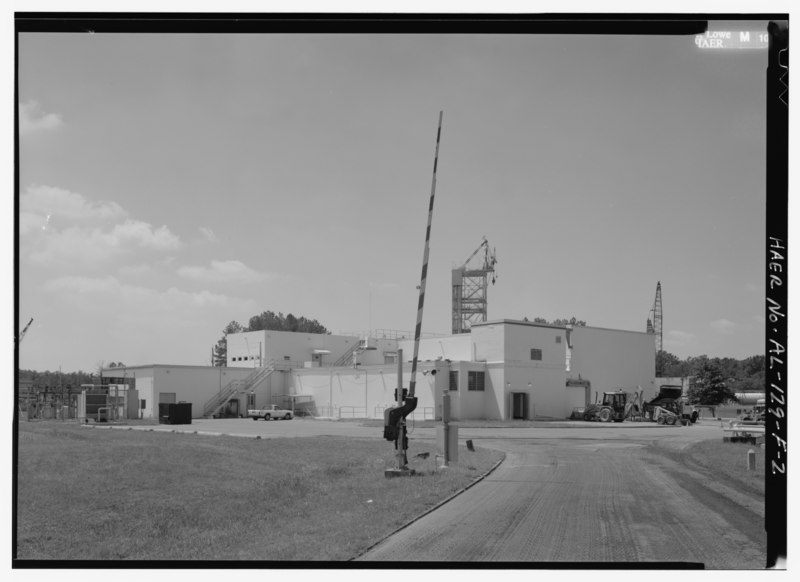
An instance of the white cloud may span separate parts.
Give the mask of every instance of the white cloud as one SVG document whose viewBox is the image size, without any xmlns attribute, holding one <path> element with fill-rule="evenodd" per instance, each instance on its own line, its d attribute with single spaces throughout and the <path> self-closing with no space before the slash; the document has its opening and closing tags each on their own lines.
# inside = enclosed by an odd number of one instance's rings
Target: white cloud
<svg viewBox="0 0 800 582">
<path fill-rule="evenodd" d="M 212 308 L 239 309 L 242 303 L 249 302 L 222 294 L 213 293 L 209 291 L 189 292 L 172 287 L 162 291 L 142 286 L 125 283 L 111 275 L 102 277 L 64 276 L 49 281 L 43 286 L 46 291 L 55 293 L 72 304 L 86 309 L 113 312 L 135 318 L 150 315 L 155 315 L 169 319 L 200 310 Z"/>
<path fill-rule="evenodd" d="M 20 197 L 20 215 L 21 251 L 33 261 L 46 264 L 56 262 L 73 267 L 85 263 L 94 264 L 124 256 L 138 250 L 161 252 L 178 250 L 182 245 L 180 239 L 165 226 L 156 227 L 146 222 L 129 218 L 126 210 L 114 201 L 92 201 L 80 194 L 56 187 L 46 186 L 31 186 Z"/>
<path fill-rule="evenodd" d="M 180 247 L 180 240 L 164 226 L 156 228 L 149 224 L 139 221 L 128 220 L 121 224 L 115 225 L 109 230 L 98 227 L 87 228 L 79 227 L 72 227 L 59 231 L 50 229 L 39 238 L 38 243 L 29 255 L 31 260 L 38 263 L 49 263 L 58 262 L 64 264 L 103 262 L 118 258 L 139 249 L 158 251 L 174 250 Z"/>
<path fill-rule="evenodd" d="M 137 265 L 124 265 L 118 269 L 118 274 L 124 277 L 141 277 L 149 274 L 153 272 L 153 268 L 152 265 L 146 264 L 139 264 Z"/>
<path fill-rule="evenodd" d="M 245 283 L 260 281 L 269 278 L 267 274 L 261 273 L 249 267 L 240 261 L 236 260 L 220 261 L 212 261 L 210 267 L 196 266 L 185 266 L 178 269 L 178 275 L 190 279 L 208 282 Z"/>
<path fill-rule="evenodd" d="M 710 323 L 710 327 L 716 331 L 722 334 L 729 335 L 733 334 L 736 328 L 738 327 L 737 324 L 727 319 L 721 318 Z"/>
<path fill-rule="evenodd" d="M 50 216 L 55 219 L 67 222 L 77 222 L 86 223 L 115 221 L 127 217 L 127 211 L 115 202 L 105 201 L 93 202 L 80 194 L 52 186 L 35 185 L 27 187 L 20 197 L 20 207 L 22 212 L 44 217 Z"/>
<path fill-rule="evenodd" d="M 218 242 L 220 240 L 216 234 L 211 228 L 207 227 L 199 227 L 204 239 L 209 242 L 214 243 Z"/>
<path fill-rule="evenodd" d="M 115 225 L 112 231 L 108 236 L 110 244 L 122 245 L 129 244 L 144 248 L 156 250 L 177 250 L 181 245 L 179 238 L 175 235 L 165 226 L 155 228 L 148 223 L 135 220 L 126 220 L 124 223 Z"/>
<path fill-rule="evenodd" d="M 51 130 L 59 128 L 63 123 L 60 115 L 53 113 L 45 113 L 37 102 L 33 101 L 30 101 L 19 104 L 19 132 L 22 137 L 39 132 Z"/>
</svg>

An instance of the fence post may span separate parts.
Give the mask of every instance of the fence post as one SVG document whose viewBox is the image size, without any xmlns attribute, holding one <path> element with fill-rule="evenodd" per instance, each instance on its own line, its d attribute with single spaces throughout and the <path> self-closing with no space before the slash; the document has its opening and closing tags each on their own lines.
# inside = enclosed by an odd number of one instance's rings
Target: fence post
<svg viewBox="0 0 800 582">
<path fill-rule="evenodd" d="M 748 462 L 748 470 L 753 471 L 756 469 L 756 459 L 755 452 L 753 449 L 749 449 L 747 454 Z"/>
</svg>

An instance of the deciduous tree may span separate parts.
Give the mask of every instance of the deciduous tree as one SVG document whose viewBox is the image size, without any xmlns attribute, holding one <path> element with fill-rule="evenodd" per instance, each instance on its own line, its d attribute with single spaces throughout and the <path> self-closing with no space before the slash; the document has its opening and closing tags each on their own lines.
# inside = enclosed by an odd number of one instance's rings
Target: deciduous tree
<svg viewBox="0 0 800 582">
<path fill-rule="evenodd" d="M 727 384 L 722 368 L 718 362 L 706 359 L 700 366 L 696 372 L 691 382 L 688 392 L 688 396 L 692 403 L 710 405 L 718 405 L 730 400 L 736 400 L 735 394 L 730 389 Z"/>
</svg>

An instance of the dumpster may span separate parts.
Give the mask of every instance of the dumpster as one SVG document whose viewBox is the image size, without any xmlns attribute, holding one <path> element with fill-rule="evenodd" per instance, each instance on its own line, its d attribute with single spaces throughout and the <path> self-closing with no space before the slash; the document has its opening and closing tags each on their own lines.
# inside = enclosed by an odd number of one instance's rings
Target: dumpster
<svg viewBox="0 0 800 582">
<path fill-rule="evenodd" d="M 178 402 L 177 404 L 173 404 L 170 412 L 171 424 L 192 424 L 192 402 Z"/>
<path fill-rule="evenodd" d="M 177 403 L 159 403 L 159 423 L 164 424 L 191 424 L 192 418 L 192 404 L 189 402 L 181 402 Z"/>
</svg>

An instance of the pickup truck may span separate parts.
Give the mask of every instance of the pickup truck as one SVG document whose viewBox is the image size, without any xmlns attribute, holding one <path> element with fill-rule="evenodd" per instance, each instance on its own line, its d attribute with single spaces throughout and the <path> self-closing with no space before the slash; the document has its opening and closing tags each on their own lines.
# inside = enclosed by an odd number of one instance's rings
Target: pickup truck
<svg viewBox="0 0 800 582">
<path fill-rule="evenodd" d="M 265 420 L 278 419 L 290 420 L 294 417 L 290 410 L 281 409 L 276 405 L 271 405 L 270 408 L 260 409 L 248 409 L 247 416 L 257 421 L 260 417 Z"/>
</svg>

